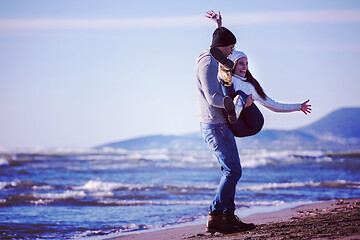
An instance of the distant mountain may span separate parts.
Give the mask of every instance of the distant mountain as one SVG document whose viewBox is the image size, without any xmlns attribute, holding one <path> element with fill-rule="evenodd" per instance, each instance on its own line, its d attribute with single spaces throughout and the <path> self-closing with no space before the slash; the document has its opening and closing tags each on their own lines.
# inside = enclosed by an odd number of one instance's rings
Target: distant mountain
<svg viewBox="0 0 360 240">
<path fill-rule="evenodd" d="M 239 144 L 247 144 L 247 147 L 257 147 L 260 145 L 269 148 L 275 148 L 288 147 L 296 148 L 300 147 L 311 148 L 323 148 L 327 147 L 332 149 L 336 148 L 353 147 L 360 147 L 360 108 L 342 108 L 327 115 L 316 122 L 307 126 L 293 130 L 288 131 L 282 130 L 263 130 L 257 135 L 247 138 L 236 139 Z"/>
<path fill-rule="evenodd" d="M 182 136 L 172 135 L 154 135 L 136 138 L 131 139 L 117 142 L 110 143 L 98 146 L 96 148 L 110 147 L 111 148 L 121 148 L 131 150 L 159 149 L 193 149 L 195 150 L 202 149 L 204 144 L 202 137 L 200 133 L 193 133 L 195 134 L 180 135 Z"/>
<path fill-rule="evenodd" d="M 338 139 L 340 141 L 344 140 L 346 141 L 350 140 L 355 140 L 355 141 L 360 139 L 360 108 L 343 108 L 333 112 L 323 118 L 312 124 L 302 128 L 298 129 L 298 130 L 312 135 L 319 139 L 330 140 L 334 140 Z"/>
<path fill-rule="evenodd" d="M 360 149 L 360 108 L 344 108 L 333 112 L 314 123 L 298 129 L 289 131 L 283 130 L 263 130 L 254 136 L 243 138 L 236 138 L 239 148 L 245 147 L 249 149 L 254 148 L 267 148 L 276 149 L 291 148 L 321 149 L 328 148 L 332 149 L 336 148 L 340 149 L 347 148 L 351 148 Z M 95 148 L 102 148 L 106 147 L 127 149 L 132 150 L 160 149 L 200 150 L 208 147 L 203 140 L 200 132 L 190 134 L 178 136 L 174 135 L 155 135 L 136 138 L 128 140 L 110 143 L 98 146 Z"/>
</svg>

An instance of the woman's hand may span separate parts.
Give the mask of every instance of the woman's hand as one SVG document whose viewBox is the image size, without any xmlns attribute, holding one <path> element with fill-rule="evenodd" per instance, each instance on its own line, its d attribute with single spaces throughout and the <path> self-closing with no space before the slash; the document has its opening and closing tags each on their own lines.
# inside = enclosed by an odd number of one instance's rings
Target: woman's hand
<svg viewBox="0 0 360 240">
<path fill-rule="evenodd" d="M 216 23 L 217 28 L 222 27 L 222 18 L 219 10 L 218 14 L 216 14 L 212 9 L 211 11 L 207 11 L 205 17 L 206 17 L 212 20 Z"/>
<path fill-rule="evenodd" d="M 301 110 L 303 113 L 304 111 L 304 114 L 308 115 L 306 114 L 311 113 L 311 105 L 306 104 L 309 102 L 309 98 L 308 100 L 301 104 Z"/>
</svg>

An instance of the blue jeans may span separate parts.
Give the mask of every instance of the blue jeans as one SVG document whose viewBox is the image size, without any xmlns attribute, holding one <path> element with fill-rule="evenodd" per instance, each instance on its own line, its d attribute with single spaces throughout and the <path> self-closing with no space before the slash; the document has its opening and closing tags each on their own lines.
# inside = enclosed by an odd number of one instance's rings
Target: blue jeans
<svg viewBox="0 0 360 240">
<path fill-rule="evenodd" d="M 200 123 L 200 127 L 205 141 L 214 152 L 220 165 L 222 171 L 222 175 L 216 194 L 215 198 L 210 207 L 210 211 L 231 211 L 235 210 L 235 205 L 234 201 L 235 197 L 236 185 L 242 174 L 242 170 L 239 156 L 234 136 L 227 123 L 221 124 L 208 124 Z"/>
</svg>

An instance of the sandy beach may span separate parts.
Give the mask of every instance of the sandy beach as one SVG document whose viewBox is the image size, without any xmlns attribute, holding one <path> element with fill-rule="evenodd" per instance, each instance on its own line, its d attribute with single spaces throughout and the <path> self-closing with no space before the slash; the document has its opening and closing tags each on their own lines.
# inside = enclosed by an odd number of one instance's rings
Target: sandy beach
<svg viewBox="0 0 360 240">
<path fill-rule="evenodd" d="M 137 232 L 123 236 L 109 236 L 104 239 L 119 240 L 162 240 L 207 239 L 231 240 L 240 239 L 360 239 L 360 199 L 347 199 L 345 200 L 324 202 L 304 205 L 276 212 L 252 215 L 242 219 L 245 222 L 252 222 L 256 224 L 257 228 L 250 232 L 239 233 L 226 235 L 217 233 L 213 235 L 205 232 L 205 224 L 195 225 L 190 225 L 155 231 L 145 232 Z"/>
</svg>

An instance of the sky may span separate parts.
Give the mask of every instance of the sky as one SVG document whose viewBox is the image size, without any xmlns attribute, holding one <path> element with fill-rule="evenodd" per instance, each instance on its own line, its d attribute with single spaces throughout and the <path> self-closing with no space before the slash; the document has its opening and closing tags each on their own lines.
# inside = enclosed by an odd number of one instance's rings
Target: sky
<svg viewBox="0 0 360 240">
<path fill-rule="evenodd" d="M 269 96 L 276 101 L 287 103 L 300 103 L 310 99 L 313 110 L 308 116 L 300 112 L 288 113 L 275 113 L 257 104 L 265 117 L 264 129 L 294 129 L 308 125 L 334 111 L 344 107 L 360 107 L 360 0 L 313 0 L 291 1 L 286 0 L 198 1 L 189 0 L 177 1 L 67 0 L 0 0 L 0 148 L 22 148 L 91 147 L 111 142 L 156 134 L 177 135 L 199 132 L 199 126 L 194 71 L 196 57 L 210 46 L 215 24 L 203 16 L 207 10 L 221 11 L 223 19 L 223 25 L 231 30 L 237 38 L 236 50 L 244 51 L 248 56 L 250 70 Z"/>
</svg>

